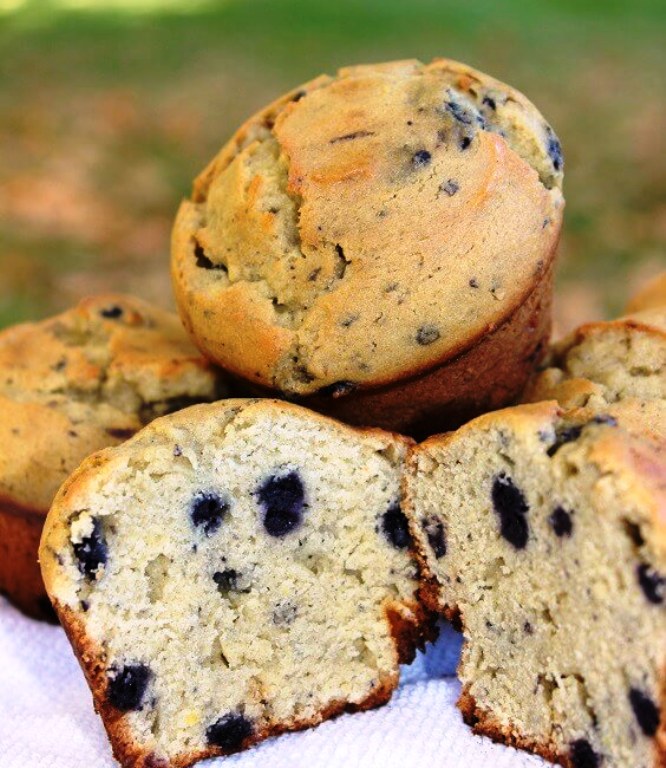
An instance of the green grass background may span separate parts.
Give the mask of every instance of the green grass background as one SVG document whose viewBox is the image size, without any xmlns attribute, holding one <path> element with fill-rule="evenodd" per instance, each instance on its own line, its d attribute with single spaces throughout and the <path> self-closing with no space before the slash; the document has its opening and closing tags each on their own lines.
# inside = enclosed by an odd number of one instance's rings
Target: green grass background
<svg viewBox="0 0 666 768">
<path fill-rule="evenodd" d="M 16 11 L 0 13 L 0 325 L 46 315 L 90 292 L 107 289 L 132 290 L 168 306 L 171 302 L 168 275 L 169 229 L 179 199 L 188 192 L 191 180 L 245 117 L 290 86 L 350 63 L 412 57 L 426 60 L 438 55 L 461 59 L 522 89 L 539 107 L 558 132 L 565 150 L 567 207 L 559 273 L 558 316 L 563 326 L 620 310 L 629 290 L 666 264 L 663 239 L 666 233 L 666 3 L 655 0 L 532 0 L 409 0 L 335 0 L 254 0 L 176 5 L 144 11 L 139 0 L 118 11 L 89 1 L 86 10 L 74 10 L 56 2 L 24 2 Z"/>
</svg>

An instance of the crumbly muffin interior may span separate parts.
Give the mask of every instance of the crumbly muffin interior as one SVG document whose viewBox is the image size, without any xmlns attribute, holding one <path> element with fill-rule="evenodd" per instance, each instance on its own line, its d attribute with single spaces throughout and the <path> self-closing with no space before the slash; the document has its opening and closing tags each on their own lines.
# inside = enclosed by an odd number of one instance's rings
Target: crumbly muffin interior
<svg viewBox="0 0 666 768">
<path fill-rule="evenodd" d="M 384 698 L 397 683 L 398 657 L 387 615 L 389 605 L 410 622 L 417 583 L 406 520 L 399 507 L 404 444 L 383 433 L 366 436 L 285 407 L 199 406 L 157 421 L 129 443 L 106 453 L 110 462 L 58 502 L 66 509 L 57 523 L 50 518 L 41 556 L 52 564 L 51 597 L 77 614 L 93 647 L 98 648 L 107 671 L 107 698 L 124 712 L 132 737 L 142 750 L 167 758 L 218 748 L 226 753 L 267 731 L 320 721 L 328 711 Z"/>
<path fill-rule="evenodd" d="M 432 440 L 419 452 L 411 487 L 418 539 L 438 592 L 439 608 L 460 616 L 466 641 L 459 670 L 463 686 L 461 706 L 470 722 L 480 721 L 480 730 L 547 755 L 575 768 L 648 768 L 655 765 L 655 736 L 660 723 L 666 629 L 666 551 L 663 526 L 643 478 L 608 461 L 608 456 L 635 456 L 629 447 L 619 449 L 612 420 L 596 419 L 584 426 L 543 418 L 534 406 L 516 410 L 526 415 L 523 421 L 486 421 L 447 440 Z M 639 463 L 659 474 L 644 456 Z"/>
<path fill-rule="evenodd" d="M 554 346 L 551 355 L 550 366 L 536 378 L 530 398 L 549 397 L 548 389 L 554 389 L 570 379 L 585 379 L 597 386 L 599 393 L 608 404 L 631 398 L 639 398 L 643 400 L 666 400 L 666 309 L 662 307 L 647 310 L 612 321 L 584 326 Z"/>
</svg>

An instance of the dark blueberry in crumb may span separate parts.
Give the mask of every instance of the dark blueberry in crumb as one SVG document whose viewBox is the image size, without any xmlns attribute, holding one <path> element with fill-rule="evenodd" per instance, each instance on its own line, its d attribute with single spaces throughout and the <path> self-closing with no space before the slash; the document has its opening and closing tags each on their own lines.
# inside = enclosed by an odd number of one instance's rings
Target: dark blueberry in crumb
<svg viewBox="0 0 666 768">
<path fill-rule="evenodd" d="M 229 504 L 214 493 L 210 492 L 203 492 L 194 497 L 189 515 L 195 527 L 203 532 L 206 536 L 210 536 L 217 531 L 229 509 Z"/>
<path fill-rule="evenodd" d="M 424 346 L 432 344 L 440 338 L 440 332 L 437 326 L 432 324 L 425 324 L 418 329 L 416 336 L 416 340 L 419 345 Z"/>
<path fill-rule="evenodd" d="M 574 441 L 580 437 L 582 430 L 582 426 L 570 426 L 556 431 L 556 437 L 555 441 L 547 450 L 547 454 L 551 457 L 565 444 Z"/>
<path fill-rule="evenodd" d="M 112 319 L 116 319 L 122 316 L 123 312 L 122 308 L 118 306 L 113 306 L 100 310 L 100 315 L 105 318 Z"/>
<path fill-rule="evenodd" d="M 207 742 L 212 746 L 218 747 L 225 751 L 230 752 L 240 749 L 245 741 L 253 734 L 253 726 L 250 720 L 240 713 L 229 713 L 219 719 L 206 729 L 206 734 Z"/>
<path fill-rule="evenodd" d="M 650 568 L 647 564 L 643 563 L 637 567 L 637 573 L 638 581 L 648 601 L 654 604 L 663 604 L 666 588 L 666 578 L 661 575 L 656 571 Z"/>
<path fill-rule="evenodd" d="M 460 149 L 464 151 L 471 145 L 472 141 L 472 137 L 468 136 L 463 136 L 460 141 L 459 143 Z"/>
<path fill-rule="evenodd" d="M 489 96 L 485 96 L 482 101 L 483 104 L 493 110 L 496 110 L 496 103 L 494 99 Z"/>
<path fill-rule="evenodd" d="M 182 448 L 177 444 L 175 444 L 173 449 L 173 453 L 174 457 L 178 457 L 182 456 Z"/>
<path fill-rule="evenodd" d="M 101 524 L 98 519 L 94 519 L 93 524 L 93 529 L 89 536 L 84 537 L 80 542 L 73 544 L 74 555 L 78 561 L 78 565 L 80 572 L 89 578 L 93 578 L 100 566 L 106 564 L 108 555 L 108 550 L 106 542 L 104 538 Z"/>
<path fill-rule="evenodd" d="M 572 532 L 573 526 L 571 516 L 572 515 L 559 505 L 549 517 L 549 522 L 555 534 L 559 537 L 570 536 Z"/>
<path fill-rule="evenodd" d="M 260 487 L 257 492 L 258 499 L 264 511 L 263 522 L 265 529 L 271 536 L 282 537 L 296 529 L 301 523 L 304 504 L 304 487 L 299 475 L 296 471 L 292 471 L 283 475 L 269 477 Z"/>
<path fill-rule="evenodd" d="M 335 399 L 350 394 L 356 387 L 356 383 L 349 381 L 339 381 L 323 387 L 318 390 L 318 394 L 331 397 Z"/>
<path fill-rule="evenodd" d="M 217 585 L 220 593 L 225 594 L 232 592 L 238 591 L 238 585 L 239 573 L 233 569 L 226 569 L 223 571 L 214 572 L 212 579 Z"/>
<path fill-rule="evenodd" d="M 450 197 L 456 194 L 459 190 L 459 185 L 456 181 L 452 179 L 448 179 L 447 181 L 440 184 L 439 190 L 444 193 Z"/>
<path fill-rule="evenodd" d="M 500 519 L 500 534 L 517 549 L 522 549 L 526 546 L 528 538 L 528 524 L 526 516 L 529 509 L 524 496 L 509 477 L 502 473 L 494 478 L 492 489 L 492 500 L 494 509 Z"/>
<path fill-rule="evenodd" d="M 616 419 L 610 415 L 606 414 L 598 414 L 590 421 L 595 424 L 602 424 L 612 426 L 617 426 L 618 424 Z"/>
<path fill-rule="evenodd" d="M 418 150 L 412 157 L 412 165 L 416 168 L 420 168 L 425 166 L 429 164 L 432 158 L 431 153 L 426 150 Z"/>
<path fill-rule="evenodd" d="M 147 666 L 142 664 L 127 665 L 119 669 L 111 668 L 109 672 L 107 691 L 107 700 L 114 707 L 123 712 L 141 709 L 142 702 L 151 674 Z"/>
<path fill-rule="evenodd" d="M 470 125 L 473 123 L 473 115 L 465 108 L 456 102 L 452 102 L 445 103 L 445 107 L 448 112 L 452 114 L 455 119 L 463 124 Z"/>
<path fill-rule="evenodd" d="M 411 536 L 409 531 L 408 522 L 406 517 L 398 504 L 394 504 L 383 514 L 381 522 L 381 528 L 383 533 L 389 542 L 397 549 L 404 549 L 411 545 Z"/>
<path fill-rule="evenodd" d="M 434 555 L 438 559 L 446 555 L 446 542 L 444 525 L 440 520 L 433 517 L 434 518 L 426 518 L 422 520 L 421 524 Z"/>
<path fill-rule="evenodd" d="M 529 621 L 525 621 L 523 627 L 524 633 L 528 635 L 533 635 L 534 631 L 533 627 Z"/>
<path fill-rule="evenodd" d="M 471 278 L 469 281 L 469 286 L 472 288 L 478 288 L 479 286 L 479 284 L 476 278 Z"/>
<path fill-rule="evenodd" d="M 563 166 L 563 159 L 561 145 L 556 136 L 549 129 L 547 145 L 547 151 L 553 164 L 554 169 L 557 171 L 561 170 Z"/>
<path fill-rule="evenodd" d="M 573 768 L 598 768 L 601 764 L 599 755 L 596 754 L 587 740 L 583 739 L 578 739 L 571 744 L 570 753 L 571 762 Z"/>
<path fill-rule="evenodd" d="M 635 688 L 631 688 L 629 694 L 629 698 L 631 706 L 637 721 L 641 729 L 646 736 L 654 736 L 658 728 L 660 719 L 660 713 L 658 708 L 652 700 L 643 692 Z"/>
</svg>

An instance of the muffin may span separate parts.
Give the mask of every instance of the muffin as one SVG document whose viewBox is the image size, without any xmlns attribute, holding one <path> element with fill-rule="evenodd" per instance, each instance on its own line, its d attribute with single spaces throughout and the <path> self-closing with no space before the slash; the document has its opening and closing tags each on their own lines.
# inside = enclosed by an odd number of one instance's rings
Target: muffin
<svg viewBox="0 0 666 768">
<path fill-rule="evenodd" d="M 424 569 L 424 597 L 430 605 L 461 624 L 465 640 L 458 672 L 463 687 L 458 704 L 468 725 L 494 739 L 541 755 L 568 768 L 660 768 L 666 764 L 666 442 L 659 448 L 625 432 L 610 415 L 599 415 L 586 422 L 561 413 L 553 402 L 518 407 L 482 416 L 450 435 L 431 438 L 414 450 L 405 504 Z"/>
<path fill-rule="evenodd" d="M 656 276 L 633 295 L 627 305 L 626 310 L 628 314 L 666 306 L 666 270 Z"/>
<path fill-rule="evenodd" d="M 53 617 L 36 559 L 43 522 L 58 487 L 86 456 L 98 449 L 123 442 L 153 418 L 195 402 L 212 400 L 226 393 L 222 378 L 191 344 L 177 317 L 132 297 L 110 294 L 86 299 L 76 307 L 42 322 L 15 326 L 0 332 L 0 591 L 28 615 L 41 619 Z"/>
<path fill-rule="evenodd" d="M 588 404 L 591 398 L 609 404 L 635 399 L 646 401 L 666 401 L 666 304 L 608 321 L 601 321 L 585 324 L 552 346 L 546 359 L 544 370 L 537 374 L 524 393 L 524 399 L 530 402 L 555 398 L 566 408 Z"/>
<path fill-rule="evenodd" d="M 531 370 L 541 357 L 549 334 L 553 261 L 562 221 L 562 151 L 557 137 L 534 106 L 519 92 L 465 65 L 437 59 L 428 65 L 412 61 L 344 68 L 334 77 L 322 76 L 286 94 L 248 120 L 195 181 L 192 199 L 182 202 L 173 229 L 172 276 L 179 312 L 196 345 L 208 356 L 254 392 L 287 398 L 350 422 L 422 434 L 459 423 L 475 413 L 507 403 L 520 393 Z"/>
<path fill-rule="evenodd" d="M 39 553 L 46 586 L 81 663 L 118 760 L 128 768 L 181 768 L 205 757 L 235 752 L 276 733 L 308 727 L 342 712 L 384 704 L 398 683 L 399 663 L 411 660 L 421 635 L 430 633 L 426 614 L 417 601 L 418 577 L 406 518 L 400 508 L 403 470 L 409 441 L 379 430 L 359 431 L 287 403 L 264 399 L 227 401 L 193 407 L 155 421 L 127 443 L 91 456 L 61 489 L 48 516 Z"/>
</svg>

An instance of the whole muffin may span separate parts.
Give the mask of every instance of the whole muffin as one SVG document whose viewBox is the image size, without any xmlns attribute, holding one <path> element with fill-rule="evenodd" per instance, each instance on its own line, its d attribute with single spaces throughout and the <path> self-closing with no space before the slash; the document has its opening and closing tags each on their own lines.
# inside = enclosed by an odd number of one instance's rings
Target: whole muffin
<svg viewBox="0 0 666 768">
<path fill-rule="evenodd" d="M 519 92 L 465 65 L 444 59 L 427 64 L 411 61 L 344 68 L 334 77 L 322 76 L 283 96 L 248 120 L 195 182 L 193 198 L 182 203 L 173 232 L 172 275 L 179 312 L 196 345 L 210 358 L 261 393 L 283 396 L 352 422 L 423 434 L 462 422 L 474 413 L 505 404 L 521 391 L 549 336 L 552 264 L 562 221 L 562 155 L 558 138 L 534 106 Z"/>
<path fill-rule="evenodd" d="M 21 609 L 35 618 L 50 619 L 53 615 L 42 581 L 37 560 L 38 547 L 45 516 L 60 485 L 85 457 L 99 449 L 121 443 L 154 418 L 193 403 L 212 400 L 226 393 L 220 374 L 193 348 L 177 317 L 132 297 L 109 294 L 83 300 L 77 307 L 42 322 L 14 326 L 0 332 L 0 591 Z"/>
</svg>

